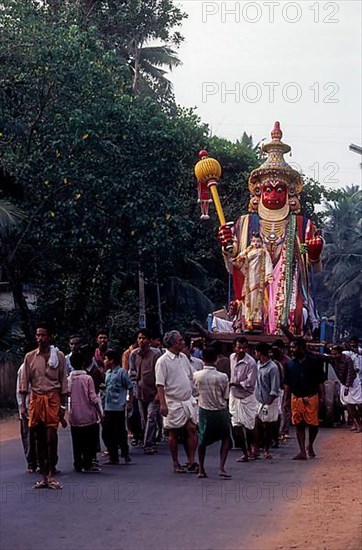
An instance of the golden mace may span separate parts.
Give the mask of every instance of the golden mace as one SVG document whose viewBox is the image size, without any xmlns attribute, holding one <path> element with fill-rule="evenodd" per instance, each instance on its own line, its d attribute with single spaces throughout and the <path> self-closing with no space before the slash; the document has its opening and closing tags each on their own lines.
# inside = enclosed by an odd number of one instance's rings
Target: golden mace
<svg viewBox="0 0 362 550">
<path fill-rule="evenodd" d="M 217 160 L 209 157 L 207 151 L 203 150 L 199 152 L 200 159 L 194 169 L 197 180 L 202 184 L 206 184 L 211 194 L 212 198 L 218 217 L 220 225 L 226 225 L 225 217 L 218 193 L 217 187 L 222 171 L 221 166 Z M 232 243 L 231 243 L 225 247 L 228 252 L 232 251 L 233 247 Z"/>
</svg>

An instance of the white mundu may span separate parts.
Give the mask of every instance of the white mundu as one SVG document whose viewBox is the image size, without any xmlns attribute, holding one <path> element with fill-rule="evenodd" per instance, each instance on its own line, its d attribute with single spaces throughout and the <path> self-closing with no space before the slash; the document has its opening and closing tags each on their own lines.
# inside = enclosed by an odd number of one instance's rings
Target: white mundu
<svg viewBox="0 0 362 550">
<path fill-rule="evenodd" d="M 168 350 L 157 360 L 155 368 L 156 378 L 156 386 L 164 386 L 165 397 L 168 410 L 168 414 L 164 419 L 164 426 L 168 429 L 177 429 L 183 427 L 189 419 L 197 423 L 197 404 L 195 399 L 192 395 L 193 385 L 193 377 L 194 371 L 186 355 L 182 353 L 176 355 Z"/>
</svg>

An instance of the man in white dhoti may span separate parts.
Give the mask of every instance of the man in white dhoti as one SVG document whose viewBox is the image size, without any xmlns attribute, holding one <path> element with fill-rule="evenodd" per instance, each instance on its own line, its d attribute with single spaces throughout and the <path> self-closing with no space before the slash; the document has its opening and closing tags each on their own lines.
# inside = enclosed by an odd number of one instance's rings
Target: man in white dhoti
<svg viewBox="0 0 362 550">
<path fill-rule="evenodd" d="M 244 337 L 237 337 L 234 341 L 234 352 L 230 357 L 230 367 L 231 375 L 229 405 L 229 411 L 232 416 L 231 420 L 233 429 L 233 434 L 236 445 L 240 442 L 243 454 L 238 460 L 240 462 L 248 462 L 252 445 L 255 441 L 255 419 L 257 415 L 257 409 L 258 405 L 254 395 L 254 391 L 257 377 L 257 365 L 254 359 L 247 353 L 248 345 L 248 340 Z"/>
<path fill-rule="evenodd" d="M 341 346 L 336 345 L 332 347 L 331 356 L 327 356 L 341 384 L 340 393 L 340 401 L 346 408 L 350 417 L 354 421 L 353 431 L 362 432 L 362 421 L 359 409 L 362 403 L 362 391 L 358 376 L 351 357 L 343 353 L 343 350 Z"/>
<path fill-rule="evenodd" d="M 156 382 L 160 404 L 160 411 L 164 419 L 164 426 L 169 432 L 169 446 L 175 473 L 198 473 L 198 465 L 195 461 L 195 454 L 197 447 L 197 403 L 192 394 L 193 390 L 193 377 L 194 371 L 186 355 L 182 352 L 184 341 L 180 333 L 174 330 L 164 334 L 164 344 L 166 351 L 157 361 L 155 368 Z M 187 457 L 187 468 L 181 466 L 178 457 L 178 441 L 181 436 Z"/>
<path fill-rule="evenodd" d="M 351 337 L 349 341 L 349 349 L 343 351 L 343 354 L 348 356 L 352 359 L 355 370 L 359 379 L 360 384 L 362 387 L 362 351 L 359 345 L 359 341 L 357 337 Z"/>
</svg>

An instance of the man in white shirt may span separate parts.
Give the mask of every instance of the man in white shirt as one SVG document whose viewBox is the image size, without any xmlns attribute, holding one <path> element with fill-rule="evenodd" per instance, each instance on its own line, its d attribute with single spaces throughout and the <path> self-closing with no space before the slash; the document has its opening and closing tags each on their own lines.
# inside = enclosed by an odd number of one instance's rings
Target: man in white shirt
<svg viewBox="0 0 362 550">
<path fill-rule="evenodd" d="M 357 337 L 351 337 L 349 341 L 349 350 L 342 352 L 351 358 L 353 362 L 354 368 L 356 372 L 361 384 L 362 384 L 362 357 L 361 350 L 359 347 L 359 342 Z"/>
<path fill-rule="evenodd" d="M 197 408 L 196 399 L 192 396 L 193 386 L 193 368 L 183 351 L 184 341 L 179 331 L 172 330 L 164 335 L 164 343 L 167 351 L 157 360 L 155 368 L 156 382 L 160 404 L 160 411 L 164 419 L 164 426 L 169 432 L 169 446 L 175 473 L 198 473 L 198 465 L 195 461 L 195 454 L 197 446 Z M 186 469 L 180 465 L 178 458 L 178 438 L 182 436 L 188 461 Z"/>
<path fill-rule="evenodd" d="M 237 337 L 234 341 L 234 352 L 230 357 L 230 394 L 229 407 L 233 429 L 234 439 L 239 442 L 242 449 L 243 455 L 238 459 L 238 462 L 248 462 L 250 453 L 251 447 L 255 442 L 255 419 L 257 415 L 258 405 L 254 395 L 254 391 L 257 377 L 257 365 L 255 360 L 247 353 L 248 345 L 248 340 L 244 337 Z"/>
<path fill-rule="evenodd" d="M 218 372 L 215 366 L 217 358 L 217 351 L 210 347 L 203 350 L 203 358 L 205 365 L 203 370 L 194 373 L 194 383 L 199 395 L 199 446 L 198 450 L 199 458 L 199 478 L 206 478 L 207 476 L 204 466 L 206 451 L 206 447 L 217 441 L 221 441 L 219 476 L 223 478 L 229 478 L 232 476 L 225 471 L 225 464 L 231 445 L 231 431 L 230 414 L 228 409 L 227 402 L 229 395 L 229 382 L 226 374 Z"/>
</svg>

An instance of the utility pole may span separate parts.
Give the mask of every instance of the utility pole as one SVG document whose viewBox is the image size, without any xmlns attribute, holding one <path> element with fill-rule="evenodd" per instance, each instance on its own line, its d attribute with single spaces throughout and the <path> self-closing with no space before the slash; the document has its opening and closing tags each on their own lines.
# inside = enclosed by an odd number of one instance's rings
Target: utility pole
<svg viewBox="0 0 362 550">
<path fill-rule="evenodd" d="M 146 315 L 145 294 L 145 287 L 144 274 L 141 268 L 140 268 L 138 273 L 139 287 L 139 328 L 146 328 Z"/>
</svg>

